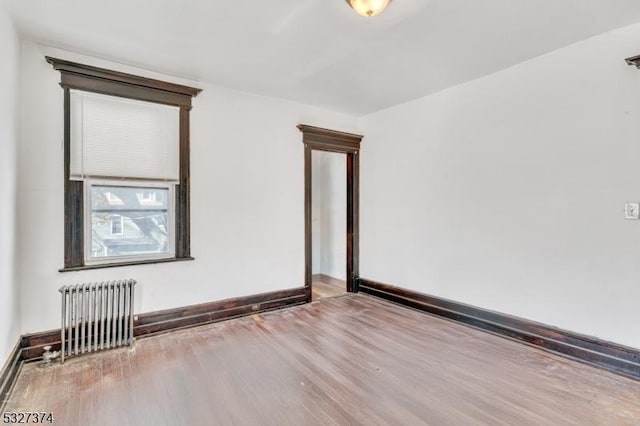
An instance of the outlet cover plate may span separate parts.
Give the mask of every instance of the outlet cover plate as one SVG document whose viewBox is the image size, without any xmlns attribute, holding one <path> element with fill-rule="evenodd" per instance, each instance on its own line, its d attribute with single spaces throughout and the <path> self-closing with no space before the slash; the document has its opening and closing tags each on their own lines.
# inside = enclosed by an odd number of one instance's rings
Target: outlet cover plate
<svg viewBox="0 0 640 426">
<path fill-rule="evenodd" d="M 636 220 L 640 219 L 640 203 L 627 203 L 626 202 L 624 211 L 625 213 L 625 219 Z"/>
</svg>

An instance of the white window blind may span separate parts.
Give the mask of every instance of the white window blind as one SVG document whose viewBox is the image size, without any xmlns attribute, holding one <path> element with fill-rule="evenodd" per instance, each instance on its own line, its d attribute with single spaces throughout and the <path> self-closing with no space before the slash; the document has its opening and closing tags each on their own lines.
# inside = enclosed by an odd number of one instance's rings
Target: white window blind
<svg viewBox="0 0 640 426">
<path fill-rule="evenodd" d="M 71 146 L 70 177 L 74 180 L 80 180 L 91 177 L 126 178 L 139 178 L 175 182 L 179 181 L 179 108 L 160 104 L 74 90 L 70 90 L 71 114 Z"/>
</svg>

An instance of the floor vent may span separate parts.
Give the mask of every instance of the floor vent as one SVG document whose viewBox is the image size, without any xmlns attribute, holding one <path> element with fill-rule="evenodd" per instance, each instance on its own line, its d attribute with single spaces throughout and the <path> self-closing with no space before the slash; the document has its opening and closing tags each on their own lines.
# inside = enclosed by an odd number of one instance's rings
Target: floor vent
<svg viewBox="0 0 640 426">
<path fill-rule="evenodd" d="M 135 279 L 82 284 L 61 287 L 59 291 L 62 297 L 61 328 L 61 348 L 60 355 L 62 363 L 68 357 L 133 344 L 133 316 Z"/>
</svg>

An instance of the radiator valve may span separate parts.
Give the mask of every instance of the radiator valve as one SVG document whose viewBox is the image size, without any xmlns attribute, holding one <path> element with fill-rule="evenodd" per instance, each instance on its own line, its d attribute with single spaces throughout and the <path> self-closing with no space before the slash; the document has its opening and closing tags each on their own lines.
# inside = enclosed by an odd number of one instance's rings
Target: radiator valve
<svg viewBox="0 0 640 426">
<path fill-rule="evenodd" d="M 47 363 L 49 363 L 60 356 L 60 351 L 51 351 L 51 347 L 49 344 L 48 346 L 44 346 L 44 352 L 42 356 L 43 363 L 49 364 Z"/>
</svg>

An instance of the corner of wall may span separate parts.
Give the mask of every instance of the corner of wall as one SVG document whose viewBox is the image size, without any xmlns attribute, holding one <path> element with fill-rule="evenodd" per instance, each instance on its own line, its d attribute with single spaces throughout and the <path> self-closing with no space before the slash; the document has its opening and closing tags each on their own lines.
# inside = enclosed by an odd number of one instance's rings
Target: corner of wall
<svg viewBox="0 0 640 426">
<path fill-rule="evenodd" d="M 20 117 L 20 39 L 6 8 L 0 5 L 0 55 L 4 60 L 0 72 L 0 92 L 4 94 L 0 102 L 0 139 L 3 143 L 0 147 L 0 198 L 3 202 L 0 208 L 0 261 L 0 314 L 0 365 L 2 365 L 14 346 L 21 333 L 20 301 L 20 289 L 17 274 L 16 238 L 18 170 L 17 154 L 19 139 Z"/>
</svg>

